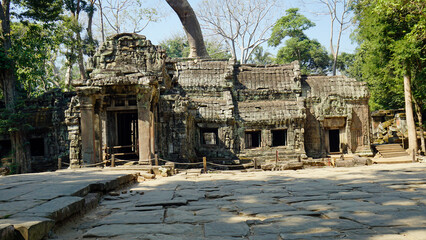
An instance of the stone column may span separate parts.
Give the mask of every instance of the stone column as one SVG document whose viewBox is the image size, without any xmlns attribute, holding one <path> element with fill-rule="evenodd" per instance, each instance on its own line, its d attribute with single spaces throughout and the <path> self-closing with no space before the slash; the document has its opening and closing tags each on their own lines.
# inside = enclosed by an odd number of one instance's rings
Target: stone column
<svg viewBox="0 0 426 240">
<path fill-rule="evenodd" d="M 81 116 L 81 129 L 82 151 L 82 159 L 85 164 L 91 164 L 96 162 L 95 138 L 94 127 L 94 101 L 93 97 L 89 96 L 82 96 L 81 99 L 81 104 L 80 108 Z"/>
<path fill-rule="evenodd" d="M 101 149 L 99 158 L 100 156 L 101 161 L 103 161 L 104 157 L 104 152 L 107 150 L 104 150 L 105 145 L 107 145 L 107 132 L 106 134 L 107 128 L 107 113 L 105 109 L 101 109 L 100 114 L 100 129 L 101 133 L 100 140 L 100 149 Z"/>
<path fill-rule="evenodd" d="M 150 122 L 150 103 L 149 98 L 150 100 L 149 92 L 143 92 L 138 95 L 137 107 L 138 109 L 138 133 L 139 155 L 139 164 L 148 164 L 151 156 L 151 146 L 150 137 L 151 133 Z"/>
<path fill-rule="evenodd" d="M 155 110 L 154 112 L 150 112 L 150 152 L 151 158 L 155 153 L 155 114 L 154 116 Z"/>
</svg>

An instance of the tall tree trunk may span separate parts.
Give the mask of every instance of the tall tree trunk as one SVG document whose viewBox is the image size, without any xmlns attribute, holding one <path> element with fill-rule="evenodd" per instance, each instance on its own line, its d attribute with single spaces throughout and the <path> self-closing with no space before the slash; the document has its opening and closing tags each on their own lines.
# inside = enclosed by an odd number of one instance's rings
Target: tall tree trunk
<svg viewBox="0 0 426 240">
<path fill-rule="evenodd" d="M 415 106 L 417 118 L 418 118 L 418 121 L 420 133 L 421 147 L 421 151 L 424 155 L 426 152 L 426 147 L 424 133 L 423 124 L 421 108 L 415 98 L 413 96 L 413 101 Z"/>
<path fill-rule="evenodd" d="M 78 62 L 80 74 L 80 78 L 83 79 L 87 79 L 86 74 L 85 68 L 84 66 L 83 49 L 82 43 L 81 36 L 80 32 L 77 32 L 77 40 L 79 44 L 77 45 L 79 46 L 78 53 Z"/>
<path fill-rule="evenodd" d="M 11 132 L 10 131 L 10 136 L 13 158 L 13 162 L 17 167 L 17 172 L 22 173 L 31 172 L 31 156 L 26 134 L 23 130 L 16 130 Z M 16 114 L 17 99 L 16 78 L 14 71 L 14 64 L 13 60 L 9 58 L 6 62 L 7 67 L 0 70 L 0 84 L 3 91 L 6 108 L 11 114 Z M 8 56 L 12 46 L 12 42 L 10 36 L 10 0 L 3 0 L 1 7 L 0 17 L 2 28 L 1 36 L 2 40 L 2 46 L 0 46 L 0 51 L 3 51 L 4 56 Z"/>
<path fill-rule="evenodd" d="M 104 31 L 103 12 L 102 1 L 98 1 L 98 6 L 100 13 L 100 22 L 101 28 L 102 42 L 105 42 L 105 31 Z"/>
<path fill-rule="evenodd" d="M 406 122 L 407 120 L 408 135 L 409 145 L 408 147 L 410 155 L 413 154 L 413 150 L 416 154 L 417 152 L 417 139 L 416 128 L 414 118 L 412 102 L 411 81 L 411 74 L 408 69 L 407 71 L 408 72 L 404 74 L 404 88 L 405 104 Z M 409 66 L 406 68 L 409 69 Z"/>
<path fill-rule="evenodd" d="M 95 9 L 95 4 L 96 0 L 90 0 L 90 5 L 88 13 L 88 25 L 86 31 L 87 29 L 88 41 L 89 46 L 90 44 L 90 48 L 87 52 L 88 56 L 92 58 L 95 53 L 95 49 L 94 51 L 95 46 L 94 42 L 92 29 L 93 21 L 93 17 Z"/>
<path fill-rule="evenodd" d="M 69 62 L 68 63 L 68 64 L 65 75 L 65 84 L 67 89 L 71 89 L 72 81 L 72 72 L 73 64 Z"/>
<path fill-rule="evenodd" d="M 83 79 L 87 79 L 84 65 L 83 50 L 83 45 L 81 37 L 81 33 L 80 31 L 76 31 L 76 34 L 78 49 L 77 48 L 78 54 L 78 62 L 80 74 L 80 78 Z M 80 7 L 81 1 L 77 1 L 77 7 L 75 16 L 75 20 L 78 24 L 79 17 L 79 14 L 81 9 Z"/>
<path fill-rule="evenodd" d="M 177 14 L 183 26 L 187 36 L 190 47 L 190 52 L 189 57 L 193 57 L 208 58 L 209 56 L 206 49 L 201 30 L 198 20 L 195 13 L 189 3 L 185 0 L 165 0 L 172 8 Z"/>
</svg>

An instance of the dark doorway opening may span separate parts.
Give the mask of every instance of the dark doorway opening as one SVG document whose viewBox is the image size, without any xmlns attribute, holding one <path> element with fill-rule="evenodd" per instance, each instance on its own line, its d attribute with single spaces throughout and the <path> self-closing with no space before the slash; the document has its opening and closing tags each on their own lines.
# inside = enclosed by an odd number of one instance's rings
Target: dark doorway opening
<svg viewBox="0 0 426 240">
<path fill-rule="evenodd" d="M 329 130 L 329 140 L 330 152 L 340 152 L 340 143 L 339 130 L 337 129 L 335 130 Z"/>
<path fill-rule="evenodd" d="M 248 131 L 246 132 L 245 133 L 245 142 L 246 148 L 256 148 L 261 146 L 261 131 Z"/>
<path fill-rule="evenodd" d="M 217 145 L 218 143 L 218 129 L 216 128 L 204 128 L 200 129 L 202 144 L 207 145 Z"/>
<path fill-rule="evenodd" d="M 272 130 L 272 146 L 286 146 L 287 144 L 287 130 Z"/>
<path fill-rule="evenodd" d="M 30 139 L 30 146 L 31 156 L 44 156 L 45 154 L 44 143 L 44 139 L 42 138 L 33 138 L 35 139 Z"/>
<path fill-rule="evenodd" d="M 0 158 L 2 158 L 9 157 L 9 156 L 11 153 L 11 141 L 9 140 L 3 140 L 1 141 L 0 142 Z"/>
<path fill-rule="evenodd" d="M 118 146 L 121 146 L 120 151 L 124 153 L 131 152 L 135 152 L 136 150 L 138 135 L 137 112 L 127 112 L 123 113 L 117 113 L 117 142 Z"/>
</svg>

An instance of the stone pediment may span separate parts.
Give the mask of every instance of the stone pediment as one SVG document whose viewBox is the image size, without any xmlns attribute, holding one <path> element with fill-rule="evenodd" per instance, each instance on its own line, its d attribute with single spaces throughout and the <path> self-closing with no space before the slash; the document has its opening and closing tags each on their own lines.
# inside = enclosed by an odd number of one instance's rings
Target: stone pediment
<svg viewBox="0 0 426 240">
<path fill-rule="evenodd" d="M 120 85 L 137 84 L 146 85 L 151 83 L 153 78 L 149 77 L 161 75 L 164 68 L 166 55 L 164 50 L 159 47 L 152 44 L 145 36 L 132 33 L 123 33 L 111 36 L 104 42 L 93 57 L 89 59 L 87 66 L 90 78 L 87 80 L 78 80 L 73 83 L 74 86 L 85 86 Z"/>
</svg>

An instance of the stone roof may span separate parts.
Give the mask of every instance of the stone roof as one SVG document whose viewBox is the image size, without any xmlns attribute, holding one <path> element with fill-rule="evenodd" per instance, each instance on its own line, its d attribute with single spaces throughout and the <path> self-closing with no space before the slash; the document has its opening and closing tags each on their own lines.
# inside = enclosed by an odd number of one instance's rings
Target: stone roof
<svg viewBox="0 0 426 240">
<path fill-rule="evenodd" d="M 274 100 L 242 102 L 238 103 L 238 109 L 241 119 L 247 122 L 257 122 L 261 121 L 263 122 L 278 121 L 286 119 L 305 118 L 304 103 L 303 99 L 299 99 L 298 101 Z"/>
<path fill-rule="evenodd" d="M 264 66 L 256 65 L 242 65 L 238 67 L 237 72 L 237 79 L 239 83 L 241 89 L 254 90 L 272 89 L 276 91 L 292 91 L 296 90 L 300 91 L 301 87 L 299 79 L 299 65 L 295 62 L 287 65 L 268 65 Z"/>
<path fill-rule="evenodd" d="M 221 88 L 229 86 L 227 79 L 232 78 L 232 73 L 233 63 L 226 60 L 202 60 L 196 59 L 192 61 L 178 62 L 177 61 L 176 66 L 178 75 L 178 79 L 179 85 L 186 89 L 196 89 L 212 87 L 217 87 Z"/>
<path fill-rule="evenodd" d="M 348 78 L 344 76 L 304 76 L 303 79 L 305 81 L 304 88 L 304 93 L 306 90 L 306 97 L 312 97 L 325 98 L 331 96 L 339 96 L 344 98 L 353 99 L 357 99 L 368 98 L 369 95 L 366 83 L 355 80 L 357 79 Z"/>
</svg>

